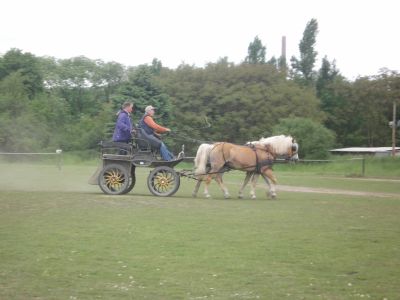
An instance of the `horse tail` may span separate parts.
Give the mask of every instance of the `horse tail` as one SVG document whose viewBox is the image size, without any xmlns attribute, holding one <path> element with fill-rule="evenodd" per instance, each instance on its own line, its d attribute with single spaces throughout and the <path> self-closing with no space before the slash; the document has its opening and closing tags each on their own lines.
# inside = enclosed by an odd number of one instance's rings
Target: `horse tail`
<svg viewBox="0 0 400 300">
<path fill-rule="evenodd" d="M 195 175 L 198 176 L 205 175 L 206 173 L 206 169 L 209 156 L 211 150 L 213 146 L 212 144 L 201 144 L 198 149 L 194 160 L 195 168 Z"/>
</svg>

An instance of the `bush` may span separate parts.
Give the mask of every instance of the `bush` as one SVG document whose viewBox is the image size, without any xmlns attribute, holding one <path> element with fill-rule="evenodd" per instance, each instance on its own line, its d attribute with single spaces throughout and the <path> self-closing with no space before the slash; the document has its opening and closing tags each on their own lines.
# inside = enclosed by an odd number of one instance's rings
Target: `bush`
<svg viewBox="0 0 400 300">
<path fill-rule="evenodd" d="M 279 124 L 273 127 L 273 134 L 275 135 L 284 134 L 293 136 L 299 144 L 299 155 L 301 158 L 314 159 L 326 159 L 329 155 L 329 150 L 333 147 L 335 140 L 335 134 L 330 130 L 324 127 L 324 126 L 309 119 L 303 118 L 288 118 L 286 119 L 282 119 Z"/>
</svg>

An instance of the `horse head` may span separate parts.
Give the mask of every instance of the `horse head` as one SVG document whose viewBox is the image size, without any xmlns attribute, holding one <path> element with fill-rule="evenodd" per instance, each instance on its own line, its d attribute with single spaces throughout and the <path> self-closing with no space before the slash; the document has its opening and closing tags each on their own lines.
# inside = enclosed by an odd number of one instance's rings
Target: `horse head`
<svg viewBox="0 0 400 300">
<path fill-rule="evenodd" d="M 290 154 L 288 153 L 289 154 L 288 157 L 290 160 L 298 161 L 299 159 L 298 153 L 299 147 L 299 146 L 295 139 L 293 138 L 292 137 L 292 142 Z"/>
</svg>

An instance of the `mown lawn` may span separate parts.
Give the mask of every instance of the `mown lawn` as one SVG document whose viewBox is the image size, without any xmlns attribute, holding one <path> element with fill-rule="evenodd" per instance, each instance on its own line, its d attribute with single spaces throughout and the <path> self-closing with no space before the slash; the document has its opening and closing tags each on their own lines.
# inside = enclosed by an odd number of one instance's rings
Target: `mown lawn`
<svg viewBox="0 0 400 300">
<path fill-rule="evenodd" d="M 157 199 L 148 192 L 145 180 L 148 170 L 140 169 L 136 186 L 128 196 L 109 196 L 102 194 L 98 187 L 87 185 L 86 181 L 96 167 L 71 165 L 59 170 L 53 166 L 11 164 L 1 164 L 0 180 L 0 299 L 282 299 L 396 299 L 400 293 L 398 282 L 400 275 L 400 197 L 387 197 L 383 198 L 280 192 L 276 201 L 266 200 L 263 190 L 258 189 L 258 200 L 223 199 L 214 182 L 211 191 L 215 199 L 190 198 L 194 182 L 182 178 L 180 191 L 173 197 Z M 237 185 L 243 178 L 243 174 L 229 173 L 225 178 L 233 196 L 237 193 Z M 278 179 L 289 182 L 294 179 L 288 175 L 277 174 Z M 361 181 L 373 191 L 380 192 L 381 188 L 371 188 L 369 182 Z M 339 185 L 346 180 L 337 180 L 335 186 L 340 189 L 349 189 Z M 399 191 L 389 183 L 382 182 L 392 188 L 393 194 Z M 301 176 L 302 183 L 307 183 L 307 177 Z"/>
</svg>

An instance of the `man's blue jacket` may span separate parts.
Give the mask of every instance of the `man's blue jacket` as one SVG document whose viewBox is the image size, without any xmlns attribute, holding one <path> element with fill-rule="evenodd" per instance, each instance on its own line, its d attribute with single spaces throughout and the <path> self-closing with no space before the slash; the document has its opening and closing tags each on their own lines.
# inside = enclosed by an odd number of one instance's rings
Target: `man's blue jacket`
<svg viewBox="0 0 400 300">
<path fill-rule="evenodd" d="M 122 110 L 119 112 L 118 117 L 116 124 L 112 139 L 115 142 L 129 142 L 131 139 L 132 123 L 129 115 L 126 111 Z"/>
</svg>

